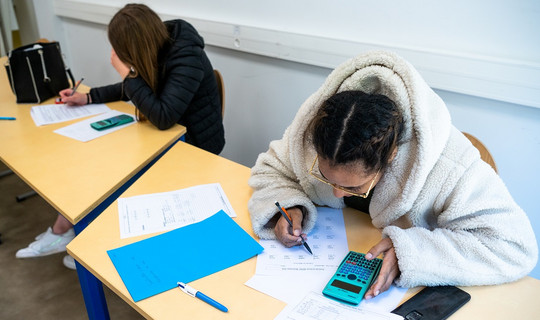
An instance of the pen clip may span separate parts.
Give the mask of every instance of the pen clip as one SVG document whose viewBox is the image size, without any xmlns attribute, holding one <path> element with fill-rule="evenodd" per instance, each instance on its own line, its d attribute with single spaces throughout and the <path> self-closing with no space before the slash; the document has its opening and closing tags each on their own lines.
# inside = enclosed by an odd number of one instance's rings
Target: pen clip
<svg viewBox="0 0 540 320">
<path fill-rule="evenodd" d="M 189 295 L 195 298 L 198 291 L 198 290 L 195 289 L 189 286 L 184 283 L 180 282 L 177 282 L 178 287 L 184 292 Z"/>
</svg>

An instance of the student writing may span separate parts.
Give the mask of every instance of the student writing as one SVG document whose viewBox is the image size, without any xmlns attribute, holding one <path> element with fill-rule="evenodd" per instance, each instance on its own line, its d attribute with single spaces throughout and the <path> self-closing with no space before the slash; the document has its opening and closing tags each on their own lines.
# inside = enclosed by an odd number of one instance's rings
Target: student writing
<svg viewBox="0 0 540 320">
<path fill-rule="evenodd" d="M 258 157 L 249 182 L 254 191 L 248 205 L 255 233 L 262 238 L 277 238 L 286 246 L 301 245 L 300 237 L 305 238 L 317 219 L 316 205 L 339 208 L 348 205 L 370 214 L 373 224 L 382 230 L 382 239 L 369 250 L 366 256 L 371 259 L 383 253 L 384 257 L 380 275 L 364 297 L 370 298 L 388 289 L 392 283 L 406 287 L 448 285 L 487 285 L 513 281 L 527 275 L 536 264 L 538 251 L 536 239 L 527 216 L 514 201 L 497 173 L 481 159 L 479 153 L 462 133 L 453 126 L 446 106 L 408 62 L 390 52 L 369 52 L 348 61 L 332 72 L 322 87 L 303 104 L 281 140 L 271 142 L 269 150 Z M 278 199 L 291 215 L 293 228 L 278 214 L 272 199 Z"/>
</svg>

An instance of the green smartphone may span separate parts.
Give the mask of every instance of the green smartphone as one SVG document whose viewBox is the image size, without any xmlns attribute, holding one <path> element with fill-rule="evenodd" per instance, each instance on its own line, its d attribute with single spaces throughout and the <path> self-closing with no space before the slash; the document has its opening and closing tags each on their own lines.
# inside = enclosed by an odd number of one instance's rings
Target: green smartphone
<svg viewBox="0 0 540 320">
<path fill-rule="evenodd" d="M 130 116 L 125 114 L 123 114 L 95 122 L 90 124 L 92 128 L 93 128 L 100 131 L 103 130 L 124 124 L 129 123 L 134 121 L 133 117 Z"/>
<path fill-rule="evenodd" d="M 363 298 L 365 293 L 376 279 L 381 268 L 382 260 L 378 258 L 370 260 L 365 259 L 365 255 L 361 253 L 350 251 L 342 261 L 337 270 L 324 289 L 323 294 L 331 298 L 354 305 L 358 305 Z"/>
</svg>

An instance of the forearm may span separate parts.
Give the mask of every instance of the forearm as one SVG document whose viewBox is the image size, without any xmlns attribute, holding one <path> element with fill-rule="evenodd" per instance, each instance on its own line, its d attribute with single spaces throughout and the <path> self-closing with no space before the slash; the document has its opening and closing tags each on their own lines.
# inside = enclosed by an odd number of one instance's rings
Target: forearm
<svg viewBox="0 0 540 320">
<path fill-rule="evenodd" d="M 122 83 L 118 83 L 114 84 L 101 87 L 93 88 L 90 91 L 90 103 L 103 103 L 122 100 L 127 101 L 128 99 L 123 92 Z"/>
<path fill-rule="evenodd" d="M 518 244 L 512 240 L 502 239 L 486 235 L 482 235 L 483 231 L 473 232 L 448 230 L 440 228 L 431 231 L 424 228 L 401 229 L 396 227 L 386 227 L 383 232 L 384 236 L 388 236 L 393 242 L 401 274 L 396 283 L 401 286 L 410 287 L 425 285 L 429 286 L 446 285 L 491 285 L 514 281 L 528 274 L 536 263 L 537 255 L 534 245 Z"/>
<path fill-rule="evenodd" d="M 448 180 L 441 182 L 445 187 L 431 205 L 425 202 L 425 210 L 434 210 L 434 203 L 439 203 L 441 212 L 434 212 L 423 215 L 424 210 L 408 212 L 408 218 L 414 226 L 405 230 L 390 226 L 384 229 L 383 234 L 391 238 L 395 246 L 401 273 L 399 283 L 406 286 L 452 284 L 457 285 L 486 285 L 513 281 L 526 275 L 536 265 L 538 250 L 535 236 L 527 216 L 513 200 L 499 176 L 494 173 L 488 165 L 479 160 L 475 162 L 452 183 Z"/>
<path fill-rule="evenodd" d="M 308 233 L 313 226 L 316 219 L 316 208 L 312 201 L 300 184 L 290 164 L 287 142 L 285 138 L 281 140 L 272 142 L 268 151 L 260 155 L 255 165 L 252 169 L 252 174 L 248 183 L 253 189 L 253 194 L 248 203 L 248 207 L 252 220 L 253 227 L 256 234 L 262 238 L 274 238 L 273 227 L 269 222 L 278 212 L 274 202 L 278 201 L 285 208 L 299 206 L 304 208 L 304 215 L 303 226 Z"/>
</svg>

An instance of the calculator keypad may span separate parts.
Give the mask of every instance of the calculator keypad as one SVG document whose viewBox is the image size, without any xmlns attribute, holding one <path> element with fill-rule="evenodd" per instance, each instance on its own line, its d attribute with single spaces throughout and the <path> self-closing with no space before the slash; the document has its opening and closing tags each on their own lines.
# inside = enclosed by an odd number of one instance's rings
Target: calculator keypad
<svg viewBox="0 0 540 320">
<path fill-rule="evenodd" d="M 376 260 L 369 260 L 365 259 L 364 255 L 359 254 L 352 252 L 350 252 L 345 262 L 338 271 L 337 275 L 351 280 L 366 284 L 369 278 L 376 268 L 379 262 Z"/>
</svg>

